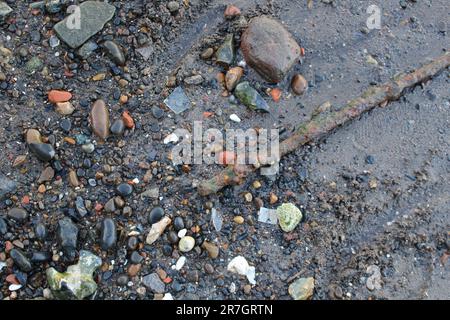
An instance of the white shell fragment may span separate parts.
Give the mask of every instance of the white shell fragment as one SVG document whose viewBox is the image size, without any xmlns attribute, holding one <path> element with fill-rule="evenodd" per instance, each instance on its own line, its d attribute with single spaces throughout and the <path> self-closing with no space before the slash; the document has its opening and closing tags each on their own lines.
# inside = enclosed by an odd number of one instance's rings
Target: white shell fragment
<svg viewBox="0 0 450 320">
<path fill-rule="evenodd" d="M 179 141 L 179 137 L 174 133 L 169 134 L 166 138 L 165 138 L 163 142 L 165 143 L 163 144 L 168 144 L 172 142 L 175 143 Z"/>
<path fill-rule="evenodd" d="M 267 208 L 261 207 L 259 212 L 258 215 L 258 220 L 259 222 L 271 224 L 275 225 L 279 222 L 278 221 L 277 211 L 273 209 L 269 209 Z"/>
<path fill-rule="evenodd" d="M 227 267 L 227 270 L 231 272 L 246 276 L 250 284 L 254 285 L 256 284 L 255 277 L 256 273 L 255 268 L 254 266 L 250 266 L 245 258 L 241 256 L 237 256 L 230 261 Z"/>
</svg>

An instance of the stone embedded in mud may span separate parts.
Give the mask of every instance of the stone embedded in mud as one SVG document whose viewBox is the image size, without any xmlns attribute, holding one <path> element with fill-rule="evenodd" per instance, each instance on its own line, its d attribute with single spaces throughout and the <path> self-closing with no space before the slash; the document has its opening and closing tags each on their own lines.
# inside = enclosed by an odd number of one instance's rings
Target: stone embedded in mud
<svg viewBox="0 0 450 320">
<path fill-rule="evenodd" d="M 55 151 L 52 145 L 44 143 L 30 143 L 29 146 L 30 150 L 36 155 L 39 160 L 46 162 L 50 161 L 55 155 Z"/>
<path fill-rule="evenodd" d="M 234 67 L 230 69 L 229 69 L 227 73 L 226 72 L 225 81 L 226 87 L 228 91 L 232 91 L 234 89 L 241 78 L 244 72 L 243 68 L 239 67 Z"/>
<path fill-rule="evenodd" d="M 110 125 L 109 112 L 103 100 L 97 100 L 93 105 L 91 110 L 90 117 L 90 121 L 92 129 L 95 135 L 104 140 L 109 136 L 110 130 Z"/>
<path fill-rule="evenodd" d="M 314 278 L 310 277 L 308 278 L 301 278 L 297 280 L 290 285 L 288 290 L 291 297 L 295 300 L 307 300 L 312 297 L 314 290 Z"/>
<path fill-rule="evenodd" d="M 162 234 L 166 228 L 171 222 L 170 218 L 166 216 L 166 217 L 163 218 L 158 222 L 152 225 L 151 229 L 149 233 L 146 238 L 146 243 L 149 244 L 153 244 Z"/>
<path fill-rule="evenodd" d="M 174 90 L 168 98 L 164 100 L 164 102 L 175 114 L 179 114 L 186 110 L 190 107 L 190 101 L 184 91 L 181 87 L 178 87 L 174 89 Z"/>
<path fill-rule="evenodd" d="M 290 203 L 285 203 L 283 204 L 277 208 L 277 214 L 280 226 L 284 232 L 289 232 L 293 231 L 300 222 L 302 218 L 302 213 L 294 204 Z"/>
<path fill-rule="evenodd" d="M 233 5 L 228 5 L 224 13 L 225 18 L 230 19 L 234 18 L 234 17 L 242 15 L 241 14 L 241 10 L 237 7 Z"/>
<path fill-rule="evenodd" d="M 94 271 L 100 267 L 102 262 L 101 259 L 90 252 L 82 250 L 77 264 L 68 267 L 66 272 L 61 273 L 52 268 L 47 269 L 46 273 L 49 286 L 55 298 L 64 300 L 73 299 L 81 300 L 93 294 L 97 289 L 97 284 L 92 278 Z"/>
<path fill-rule="evenodd" d="M 235 58 L 234 39 L 233 34 L 228 34 L 225 39 L 223 43 L 218 49 L 216 52 L 216 62 L 220 65 L 224 67 L 227 67 L 233 64 Z"/>
<path fill-rule="evenodd" d="M 0 22 L 4 21 L 4 20 L 13 10 L 4 2 L 0 2 Z"/>
<path fill-rule="evenodd" d="M 66 217 L 58 221 L 57 236 L 58 241 L 63 250 L 64 253 L 70 261 L 74 261 L 76 254 L 76 248 L 78 236 L 78 229 L 76 225 L 72 222 L 70 218 Z"/>
<path fill-rule="evenodd" d="M 78 49 L 77 54 L 83 59 L 87 59 L 94 51 L 98 49 L 98 45 L 94 42 L 93 41 L 89 41 L 84 44 Z"/>
<path fill-rule="evenodd" d="M 103 46 L 105 49 L 107 53 L 111 58 L 114 63 L 121 66 L 125 65 L 126 60 L 125 55 L 122 48 L 116 43 L 112 41 L 109 40 L 104 42 Z"/>
<path fill-rule="evenodd" d="M 276 83 L 280 82 L 293 66 L 293 65 L 299 61 L 301 54 L 301 48 L 289 32 L 285 28 L 284 26 L 277 21 L 267 16 L 260 16 L 252 19 L 248 27 L 241 37 L 241 50 L 248 65 L 254 69 L 266 80 L 272 83 Z"/>
<path fill-rule="evenodd" d="M 105 2 L 95 1 L 85 1 L 78 6 L 81 20 L 80 26 L 77 23 L 75 13 L 70 15 L 55 25 L 54 29 L 58 36 L 68 45 L 73 49 L 79 47 L 95 34 L 103 29 L 104 25 L 114 16 L 115 10 L 114 6 Z"/>
<path fill-rule="evenodd" d="M 236 86 L 234 94 L 238 98 L 241 103 L 250 108 L 254 110 L 258 110 L 266 112 L 270 112 L 270 108 L 266 101 L 262 97 L 253 87 L 251 87 L 249 83 L 245 81 L 240 83 Z"/>
<path fill-rule="evenodd" d="M 296 95 L 301 95 L 307 90 L 308 86 L 308 84 L 306 80 L 302 75 L 298 74 L 296 74 L 292 79 L 291 83 L 291 87 L 293 91 Z"/>
</svg>

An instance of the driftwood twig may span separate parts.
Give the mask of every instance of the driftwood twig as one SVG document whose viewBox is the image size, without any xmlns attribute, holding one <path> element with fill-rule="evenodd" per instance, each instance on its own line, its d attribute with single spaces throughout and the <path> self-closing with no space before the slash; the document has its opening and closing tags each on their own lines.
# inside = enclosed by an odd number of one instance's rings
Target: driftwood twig
<svg viewBox="0 0 450 320">
<path fill-rule="evenodd" d="M 338 127 L 343 125 L 371 110 L 377 107 L 385 107 L 388 102 L 397 100 L 403 94 L 406 89 L 413 87 L 433 77 L 450 65 L 450 52 L 446 52 L 445 54 L 414 71 L 406 74 L 400 74 L 388 82 L 381 85 L 372 87 L 365 91 L 361 96 L 350 101 L 343 107 L 336 111 L 317 115 L 308 122 L 301 124 L 294 134 L 280 143 L 280 158 L 313 140 L 319 140 L 331 132 Z M 234 165 L 226 168 L 220 173 L 208 180 L 201 182 L 197 188 L 200 195 L 205 196 L 218 192 L 223 188 L 230 185 L 236 185 L 242 183 L 247 175 L 257 169 L 252 165 Z"/>
</svg>

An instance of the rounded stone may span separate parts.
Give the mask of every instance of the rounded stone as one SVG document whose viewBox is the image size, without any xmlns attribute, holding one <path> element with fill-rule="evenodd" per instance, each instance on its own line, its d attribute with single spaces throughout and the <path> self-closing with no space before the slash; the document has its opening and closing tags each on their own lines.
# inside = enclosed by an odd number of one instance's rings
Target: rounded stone
<svg viewBox="0 0 450 320">
<path fill-rule="evenodd" d="M 102 222 L 101 227 L 101 246 L 103 250 L 107 250 L 111 248 L 116 244 L 117 240 L 117 232 L 116 225 L 113 219 L 109 218 L 105 218 Z"/>
<path fill-rule="evenodd" d="M 177 231 L 179 231 L 185 228 L 185 225 L 183 219 L 180 217 L 176 217 L 174 220 L 174 229 Z"/>
<path fill-rule="evenodd" d="M 55 155 L 55 151 L 52 145 L 44 143 L 31 143 L 30 145 L 29 143 L 30 150 L 36 155 L 39 160 L 46 162 L 50 161 Z"/>
<path fill-rule="evenodd" d="M 121 183 L 123 184 L 118 185 L 116 189 L 117 194 L 121 196 L 126 197 L 132 194 L 133 190 L 133 188 L 130 184 L 126 183 Z"/>
<path fill-rule="evenodd" d="M 9 210 L 7 214 L 9 218 L 10 218 L 16 221 L 22 221 L 26 219 L 27 219 L 28 215 L 27 211 L 21 208 L 13 208 Z"/>
<path fill-rule="evenodd" d="M 153 224 L 159 222 L 162 218 L 164 214 L 164 210 L 160 207 L 156 207 L 151 210 L 151 211 L 148 218 L 150 224 Z"/>
<path fill-rule="evenodd" d="M 180 251 L 183 252 L 188 252 L 192 250 L 194 248 L 195 244 L 195 239 L 190 236 L 186 236 L 181 239 L 178 245 Z"/>
<path fill-rule="evenodd" d="M 110 128 L 111 133 L 115 135 L 122 135 L 125 129 L 125 125 L 123 120 L 121 119 L 117 119 L 119 120 L 114 121 Z"/>
<path fill-rule="evenodd" d="M 175 244 L 177 243 L 179 239 L 177 233 L 173 231 L 170 231 L 168 235 L 168 240 L 171 244 Z"/>
</svg>

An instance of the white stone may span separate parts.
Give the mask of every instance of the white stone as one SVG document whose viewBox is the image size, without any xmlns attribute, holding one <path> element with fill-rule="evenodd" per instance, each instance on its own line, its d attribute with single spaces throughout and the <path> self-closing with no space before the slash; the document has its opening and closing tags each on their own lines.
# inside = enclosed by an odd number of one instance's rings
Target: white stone
<svg viewBox="0 0 450 320">
<path fill-rule="evenodd" d="M 182 269 L 186 261 L 186 257 L 185 256 L 181 256 L 177 261 L 175 265 L 175 270 L 177 270 L 178 271 Z"/>
<path fill-rule="evenodd" d="M 245 258 L 241 256 L 237 256 L 230 261 L 227 267 L 228 271 L 242 275 L 245 275 L 250 283 L 250 284 L 255 285 L 256 283 L 255 279 L 256 271 L 254 266 L 250 266 Z"/>
<path fill-rule="evenodd" d="M 240 123 L 241 121 L 241 120 L 236 114 L 232 114 L 231 116 L 230 114 L 230 120 L 231 120 L 235 122 Z"/>
</svg>

